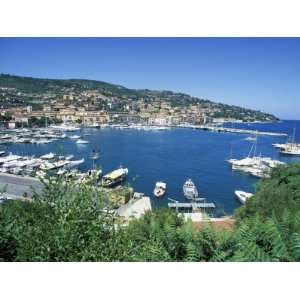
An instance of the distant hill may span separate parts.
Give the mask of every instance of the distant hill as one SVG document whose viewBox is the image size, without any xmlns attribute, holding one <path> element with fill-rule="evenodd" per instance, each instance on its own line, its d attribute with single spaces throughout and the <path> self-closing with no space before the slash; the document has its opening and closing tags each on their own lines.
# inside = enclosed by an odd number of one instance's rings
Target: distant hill
<svg viewBox="0 0 300 300">
<path fill-rule="evenodd" d="M 130 89 L 123 86 L 100 81 L 83 79 L 46 79 L 18 76 L 6 74 L 0 74 L 0 87 L 13 88 L 22 93 L 24 101 L 30 102 L 34 96 L 36 98 L 40 95 L 51 93 L 59 97 L 64 94 L 71 93 L 76 94 L 88 90 L 97 90 L 103 94 L 110 96 L 132 101 L 142 98 L 147 101 L 152 101 L 159 98 L 165 101 L 171 102 L 173 106 L 185 107 L 191 104 L 195 104 L 199 103 L 204 107 L 218 108 L 220 111 L 215 113 L 212 117 L 221 118 L 232 118 L 246 120 L 276 121 L 278 118 L 271 114 L 265 113 L 259 111 L 221 103 L 214 102 L 210 100 L 191 96 L 187 94 L 162 90 L 163 91 L 144 89 Z"/>
</svg>

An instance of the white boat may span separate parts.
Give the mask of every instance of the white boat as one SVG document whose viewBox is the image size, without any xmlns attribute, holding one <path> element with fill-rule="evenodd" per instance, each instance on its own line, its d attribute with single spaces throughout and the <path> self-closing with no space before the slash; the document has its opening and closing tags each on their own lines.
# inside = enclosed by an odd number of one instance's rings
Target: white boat
<svg viewBox="0 0 300 300">
<path fill-rule="evenodd" d="M 55 156 L 55 154 L 51 152 L 50 153 L 40 156 L 41 159 L 48 160 L 53 159 Z"/>
<path fill-rule="evenodd" d="M 197 189 L 195 185 L 191 179 L 189 179 L 184 183 L 183 188 L 183 192 L 185 197 L 190 200 L 196 200 L 194 199 L 198 198 L 198 193 Z"/>
<path fill-rule="evenodd" d="M 70 161 L 72 160 L 67 161 L 66 165 L 65 167 L 69 169 L 70 168 L 72 168 L 79 165 L 83 164 L 85 160 L 83 157 L 82 159 L 78 160 Z"/>
<path fill-rule="evenodd" d="M 69 124 L 64 123 L 60 125 L 51 125 L 50 127 L 57 130 L 64 131 L 75 131 L 80 130 L 80 128 Z"/>
<path fill-rule="evenodd" d="M 0 151 L 0 156 L 4 155 L 5 153 L 5 151 Z"/>
<path fill-rule="evenodd" d="M 235 194 L 239 200 L 242 204 L 245 204 L 248 199 L 254 196 L 252 195 L 254 194 L 245 192 L 243 191 L 237 190 L 236 189 Z"/>
<path fill-rule="evenodd" d="M 80 139 L 80 135 L 73 135 L 69 136 L 69 138 L 75 140 Z"/>
<path fill-rule="evenodd" d="M 252 141 L 254 142 L 258 139 L 256 137 L 252 137 L 250 136 L 244 139 L 247 141 Z"/>
<path fill-rule="evenodd" d="M 79 139 L 75 142 L 78 144 L 88 144 L 89 142 L 89 141 L 81 139 Z"/>
<path fill-rule="evenodd" d="M 110 173 L 103 176 L 102 181 L 102 186 L 107 187 L 111 187 L 121 182 L 125 179 L 128 174 L 128 170 L 129 169 L 120 167 L 119 169 L 115 170 Z"/>
<path fill-rule="evenodd" d="M 68 155 L 64 158 L 67 160 L 70 160 L 74 158 L 74 155 L 72 154 Z"/>
<path fill-rule="evenodd" d="M 57 175 L 62 175 L 68 172 L 67 171 L 66 169 L 60 169 L 57 171 Z"/>
<path fill-rule="evenodd" d="M 300 145 L 296 144 L 290 144 L 285 147 L 286 148 L 281 148 L 280 152 L 281 154 L 292 155 L 298 155 L 296 156 L 300 155 Z"/>
<path fill-rule="evenodd" d="M 153 192 L 155 196 L 159 198 L 160 197 L 164 196 L 164 195 L 166 192 L 166 183 L 165 183 L 161 181 L 158 182 L 157 181 Z"/>
<path fill-rule="evenodd" d="M 0 164 L 1 164 L 11 161 L 17 160 L 21 158 L 21 156 L 12 154 L 13 153 L 9 153 L 9 155 L 7 156 L 1 157 L 0 160 Z"/>
</svg>

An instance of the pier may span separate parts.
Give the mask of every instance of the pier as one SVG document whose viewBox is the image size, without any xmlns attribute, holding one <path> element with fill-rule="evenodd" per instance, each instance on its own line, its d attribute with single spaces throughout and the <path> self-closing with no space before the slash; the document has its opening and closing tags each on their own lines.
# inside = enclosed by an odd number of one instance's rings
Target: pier
<svg viewBox="0 0 300 300">
<path fill-rule="evenodd" d="M 245 129 L 229 128 L 225 127 L 207 126 L 202 125 L 202 126 L 193 127 L 193 128 L 203 130 L 205 130 L 217 132 L 226 132 L 231 133 L 246 134 L 255 135 L 274 136 L 288 136 L 288 134 L 287 133 L 269 132 L 260 131 Z"/>
<path fill-rule="evenodd" d="M 170 208 L 183 209 L 187 209 L 191 208 L 193 210 L 211 208 L 209 209 L 214 209 L 216 207 L 214 203 L 183 203 L 177 202 L 179 203 L 168 203 L 168 207 Z"/>
</svg>

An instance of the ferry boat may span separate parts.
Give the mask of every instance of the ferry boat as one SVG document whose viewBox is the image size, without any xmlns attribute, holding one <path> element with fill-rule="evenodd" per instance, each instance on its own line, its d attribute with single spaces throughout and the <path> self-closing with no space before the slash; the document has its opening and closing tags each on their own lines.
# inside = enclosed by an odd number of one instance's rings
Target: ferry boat
<svg viewBox="0 0 300 300">
<path fill-rule="evenodd" d="M 125 179 L 128 174 L 128 170 L 129 169 L 120 167 L 119 169 L 115 170 L 108 174 L 102 177 L 102 186 L 105 187 L 111 187 L 121 182 Z"/>
<path fill-rule="evenodd" d="M 160 181 L 156 183 L 153 194 L 158 198 L 164 196 L 164 195 L 166 192 L 166 183 L 165 183 L 161 181 Z"/>
<path fill-rule="evenodd" d="M 75 142 L 78 144 L 88 144 L 89 142 L 89 141 L 81 139 L 79 139 Z"/>
<path fill-rule="evenodd" d="M 240 190 L 236 190 L 235 193 L 235 194 L 239 200 L 242 204 L 245 204 L 248 199 L 254 196 L 253 195 L 252 193 L 248 193 Z"/>
<path fill-rule="evenodd" d="M 198 193 L 197 189 L 195 185 L 191 179 L 189 179 L 184 183 L 183 187 L 183 191 L 185 198 L 186 198 L 190 200 L 196 200 L 194 199 L 198 198 Z"/>
</svg>

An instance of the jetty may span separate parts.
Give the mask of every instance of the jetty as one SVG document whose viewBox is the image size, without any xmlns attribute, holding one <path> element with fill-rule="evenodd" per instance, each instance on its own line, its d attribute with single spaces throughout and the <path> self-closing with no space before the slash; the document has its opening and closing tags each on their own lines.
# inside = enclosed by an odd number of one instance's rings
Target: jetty
<svg viewBox="0 0 300 300">
<path fill-rule="evenodd" d="M 252 135 L 271 136 L 288 136 L 288 134 L 287 133 L 269 132 L 261 131 L 246 129 L 242 129 L 223 127 L 211 126 L 199 125 L 201 126 L 194 127 L 192 128 L 203 130 L 205 130 L 217 132 L 225 132 L 229 133 L 246 134 Z"/>
<path fill-rule="evenodd" d="M 168 207 L 170 208 L 181 209 L 190 209 L 194 210 L 201 209 L 213 209 L 216 207 L 214 203 L 205 203 L 207 202 L 201 203 L 197 203 L 193 202 L 189 203 L 183 203 L 177 202 L 179 203 L 168 203 Z"/>
</svg>

